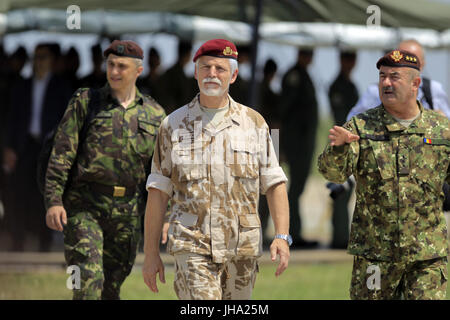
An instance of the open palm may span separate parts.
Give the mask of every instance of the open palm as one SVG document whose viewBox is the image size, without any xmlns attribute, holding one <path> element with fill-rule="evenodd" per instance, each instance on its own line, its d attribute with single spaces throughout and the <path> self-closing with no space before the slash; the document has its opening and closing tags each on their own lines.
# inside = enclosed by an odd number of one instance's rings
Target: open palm
<svg viewBox="0 0 450 320">
<path fill-rule="evenodd" d="M 334 127 L 329 130 L 330 134 L 328 137 L 330 140 L 330 145 L 333 146 L 339 146 L 359 140 L 359 136 L 354 134 L 340 126 L 332 126 Z"/>
</svg>

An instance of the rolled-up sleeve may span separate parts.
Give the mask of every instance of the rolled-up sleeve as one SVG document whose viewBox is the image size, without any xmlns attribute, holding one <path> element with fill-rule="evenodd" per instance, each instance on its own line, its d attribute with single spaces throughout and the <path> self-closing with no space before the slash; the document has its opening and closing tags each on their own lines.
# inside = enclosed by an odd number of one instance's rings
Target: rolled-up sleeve
<svg viewBox="0 0 450 320">
<path fill-rule="evenodd" d="M 260 145 L 262 150 L 260 150 L 260 191 L 263 195 L 273 186 L 281 182 L 287 182 L 287 178 L 283 170 L 280 166 L 271 136 L 270 137 L 268 126 L 264 130 L 262 135 L 260 135 Z"/>
<path fill-rule="evenodd" d="M 161 124 L 159 130 L 154 152 L 152 162 L 151 174 L 148 176 L 146 186 L 147 190 L 150 188 L 154 188 L 166 193 L 170 198 L 173 193 L 173 184 L 171 180 L 172 167 L 171 154 L 172 145 L 168 125 L 168 117 L 166 117 Z"/>
<path fill-rule="evenodd" d="M 260 180 L 261 192 L 263 195 L 266 194 L 267 190 L 271 187 L 281 182 L 287 182 L 287 178 L 282 169 L 279 165 L 278 167 L 267 169 L 262 169 L 261 172 Z"/>
<path fill-rule="evenodd" d="M 146 187 L 148 191 L 149 188 L 153 188 L 158 189 L 164 192 L 170 196 L 172 196 L 173 190 L 173 185 L 170 179 L 160 174 L 152 172 L 148 177 Z"/>
</svg>

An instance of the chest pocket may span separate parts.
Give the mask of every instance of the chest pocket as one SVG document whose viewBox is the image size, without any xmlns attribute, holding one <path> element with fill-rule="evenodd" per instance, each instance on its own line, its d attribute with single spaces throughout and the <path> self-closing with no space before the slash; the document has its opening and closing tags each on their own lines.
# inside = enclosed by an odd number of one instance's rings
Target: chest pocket
<svg viewBox="0 0 450 320">
<path fill-rule="evenodd" d="M 396 166 L 395 153 L 393 149 L 392 143 L 389 141 L 378 141 L 370 140 L 369 142 L 372 148 L 377 166 L 381 176 L 384 180 L 390 179 L 395 177 L 396 173 Z"/>
<path fill-rule="evenodd" d="M 231 173 L 232 176 L 241 178 L 254 179 L 258 178 L 259 174 L 259 170 L 257 154 L 257 145 L 248 140 L 230 140 L 230 148 L 231 150 L 230 155 L 227 156 L 227 163 L 230 167 Z"/>
<path fill-rule="evenodd" d="M 172 156 L 172 163 L 174 164 L 175 176 L 180 181 L 185 181 L 198 180 L 207 177 L 207 164 L 203 157 L 203 148 L 202 143 L 177 143 L 173 145 Z"/>
<path fill-rule="evenodd" d="M 91 121 L 89 124 L 88 132 L 86 136 L 86 140 L 87 144 L 92 144 L 104 146 L 104 147 L 112 145 L 113 135 L 113 117 L 111 112 L 102 111 L 97 114 Z"/>
<path fill-rule="evenodd" d="M 157 133 L 157 130 L 159 123 L 150 121 L 144 118 L 138 118 L 138 127 L 136 143 L 136 150 L 140 155 L 149 157 L 152 155 L 156 137 Z"/>
<path fill-rule="evenodd" d="M 112 113 L 110 112 L 106 112 L 102 111 L 104 112 L 99 112 L 92 120 L 90 124 L 90 129 L 95 132 L 111 132 L 113 128 L 112 127 Z"/>
<path fill-rule="evenodd" d="M 421 136 L 414 140 L 411 150 L 414 156 L 413 161 L 415 169 L 415 175 L 419 180 L 427 182 L 439 189 L 438 187 L 445 180 L 450 162 L 450 140 L 431 137 L 429 138 Z"/>
<path fill-rule="evenodd" d="M 392 143 L 386 135 L 369 135 L 361 134 L 360 137 L 364 139 L 360 145 L 360 154 L 358 166 L 358 169 L 362 175 L 379 173 L 384 180 L 390 179 L 395 177 L 395 153 L 393 149 Z"/>
</svg>

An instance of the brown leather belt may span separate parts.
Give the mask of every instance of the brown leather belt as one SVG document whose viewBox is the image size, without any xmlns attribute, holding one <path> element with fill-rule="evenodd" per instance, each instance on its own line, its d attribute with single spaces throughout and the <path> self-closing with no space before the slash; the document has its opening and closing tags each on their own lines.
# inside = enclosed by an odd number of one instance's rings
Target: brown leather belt
<svg viewBox="0 0 450 320">
<path fill-rule="evenodd" d="M 130 196 L 134 195 L 136 191 L 136 187 L 113 186 L 112 186 L 96 183 L 90 183 L 89 185 L 94 192 L 96 192 L 115 197 L 119 197 Z"/>
</svg>

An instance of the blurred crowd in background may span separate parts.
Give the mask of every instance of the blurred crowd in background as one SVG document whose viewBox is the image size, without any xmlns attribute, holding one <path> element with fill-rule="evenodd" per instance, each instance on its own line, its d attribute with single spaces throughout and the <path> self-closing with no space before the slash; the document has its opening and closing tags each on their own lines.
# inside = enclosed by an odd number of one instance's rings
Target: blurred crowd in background
<svg viewBox="0 0 450 320">
<path fill-rule="evenodd" d="M 27 235 L 33 235 L 38 241 L 38 251 L 52 251 L 53 232 L 45 226 L 45 208 L 36 184 L 36 162 L 43 139 L 58 123 L 74 91 L 81 87 L 101 88 L 106 82 L 102 45 L 98 44 L 91 47 L 92 72 L 81 78 L 76 75 L 80 65 L 80 55 L 73 46 L 63 53 L 58 43 L 41 43 L 35 47 L 34 52 L 28 52 L 22 47 L 7 55 L 0 45 L 0 149 L 1 155 L 0 194 L 3 205 L 0 227 L 2 239 L 7 239 L 8 247 L 2 250 L 19 251 L 27 250 L 25 246 Z M 257 85 L 255 106 L 265 119 L 271 129 L 280 129 L 280 162 L 288 166 L 290 181 L 289 196 L 291 216 L 290 230 L 294 240 L 294 248 L 316 248 L 320 243 L 302 238 L 301 214 L 298 200 L 304 190 L 307 179 L 314 161 L 313 152 L 316 145 L 316 134 L 319 120 L 316 93 L 307 69 L 314 57 L 314 49 L 298 49 L 297 62 L 283 75 L 280 94 L 272 90 L 271 83 L 277 71 L 277 63 L 270 58 L 265 62 L 262 72 L 263 76 Z M 160 71 L 161 60 L 159 51 L 152 46 L 145 53 L 148 57 L 147 73 L 138 79 L 137 86 L 142 93 L 148 94 L 158 101 L 168 114 L 191 101 L 198 91 L 196 79 L 185 74 L 185 66 L 192 61 L 192 44 L 180 40 L 178 46 L 178 58 L 175 64 L 164 72 Z M 358 92 L 351 80 L 351 73 L 357 58 L 356 52 L 340 52 L 340 71 L 330 88 L 329 96 L 335 123 L 342 124 L 350 110 L 358 100 Z M 348 239 L 347 197 L 340 206 L 339 217 L 333 218 L 334 235 L 330 247 L 344 249 Z M 230 95 L 235 101 L 249 105 L 250 82 L 238 76 L 236 82 L 230 86 Z M 251 58 L 250 46 L 238 46 L 238 63 L 248 63 Z M 266 231 L 269 213 L 265 199 L 262 195 L 260 205 L 262 227 Z M 33 71 L 30 78 L 21 77 L 21 73 L 27 61 L 32 61 Z M 270 240 L 266 234 L 264 241 L 266 245 Z"/>
</svg>

